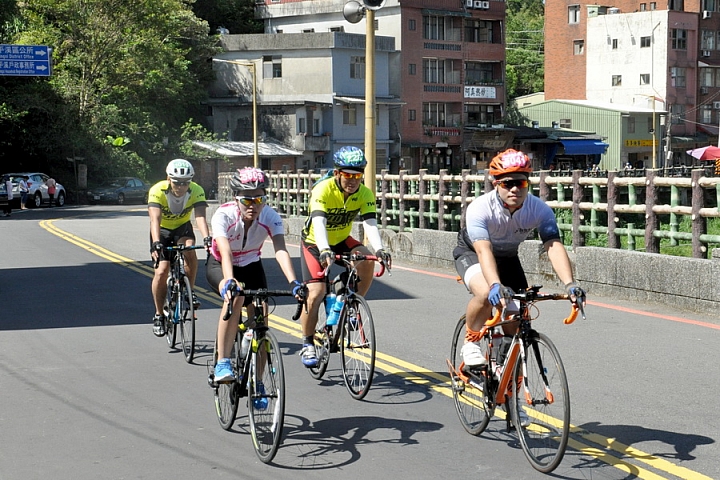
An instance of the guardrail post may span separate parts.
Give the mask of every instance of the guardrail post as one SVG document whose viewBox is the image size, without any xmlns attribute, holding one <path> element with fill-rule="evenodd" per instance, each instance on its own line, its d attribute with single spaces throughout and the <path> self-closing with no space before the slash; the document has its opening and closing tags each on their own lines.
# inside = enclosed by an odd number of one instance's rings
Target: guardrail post
<svg viewBox="0 0 720 480">
<path fill-rule="evenodd" d="M 467 176 L 471 173 L 469 169 L 463 169 L 461 172 L 462 181 L 460 190 L 461 198 L 461 214 L 460 227 L 461 229 L 465 227 L 466 212 L 468 204 L 467 200 L 469 192 L 469 184 L 467 180 Z"/>
<path fill-rule="evenodd" d="M 669 242 L 671 246 L 677 246 L 678 242 L 674 234 L 678 232 L 679 222 L 678 224 L 677 214 L 671 212 L 669 219 L 669 227 L 671 234 Z M 677 207 L 679 204 L 679 200 L 680 196 L 678 187 L 675 185 L 671 185 L 670 198 L 670 204 L 671 208 Z"/>
<path fill-rule="evenodd" d="M 579 182 L 583 172 L 582 170 L 574 170 L 572 174 L 573 188 L 573 193 L 572 197 L 573 201 L 572 212 L 572 245 L 573 249 L 584 245 L 584 236 L 580 230 L 580 226 L 584 217 L 584 215 L 580 208 L 580 202 L 582 202 L 584 194 L 583 187 Z"/>
<path fill-rule="evenodd" d="M 700 179 L 704 171 L 695 169 L 691 173 L 692 207 L 691 206 L 692 229 L 692 250 L 694 258 L 706 258 L 703 250 L 707 250 L 700 240 L 700 236 L 706 234 L 707 228 L 706 219 L 700 215 L 700 209 L 704 207 L 704 193 L 700 183 Z"/>
<path fill-rule="evenodd" d="M 445 231 L 445 195 L 447 191 L 447 185 L 444 179 L 448 174 L 448 169 L 442 169 L 439 171 L 438 190 L 438 200 L 437 209 L 438 231 Z"/>
<path fill-rule="evenodd" d="M 427 167 L 420 170 L 418 177 L 419 177 L 418 181 L 420 188 L 420 200 L 418 203 L 418 228 L 427 228 L 427 225 L 425 221 L 425 197 L 427 194 L 427 182 L 425 181 L 425 177 L 427 174 Z"/>
<path fill-rule="evenodd" d="M 399 172 L 398 188 L 399 186 L 399 207 L 398 224 L 399 226 L 398 231 L 400 232 L 404 231 L 405 227 L 405 201 L 404 197 L 407 192 L 407 183 L 405 179 L 407 171 L 403 170 Z"/>
<path fill-rule="evenodd" d="M 615 234 L 618 218 L 615 213 L 615 207 L 617 204 L 619 190 L 614 182 L 618 172 L 613 171 L 608 171 L 607 190 L 607 206 L 608 242 L 608 247 L 618 249 L 620 246 L 620 241 Z"/>
<path fill-rule="evenodd" d="M 387 226 L 387 217 L 386 213 L 387 207 L 387 203 L 388 183 L 386 177 L 388 170 L 385 169 L 381 170 L 380 195 L 380 212 L 381 220 L 380 224 L 384 230 Z"/>
<path fill-rule="evenodd" d="M 549 201 L 550 197 L 550 188 L 546 181 L 546 180 L 549 175 L 549 171 L 541 171 L 539 181 L 539 198 L 545 202 Z"/>
<path fill-rule="evenodd" d="M 645 198 L 646 212 L 645 241 L 645 248 L 647 253 L 659 253 L 660 239 L 654 236 L 654 231 L 658 229 L 658 218 L 653 209 L 657 202 L 658 197 L 657 190 L 655 186 L 655 178 L 657 174 L 657 170 L 651 169 L 647 169 L 645 178 L 646 192 Z"/>
</svg>

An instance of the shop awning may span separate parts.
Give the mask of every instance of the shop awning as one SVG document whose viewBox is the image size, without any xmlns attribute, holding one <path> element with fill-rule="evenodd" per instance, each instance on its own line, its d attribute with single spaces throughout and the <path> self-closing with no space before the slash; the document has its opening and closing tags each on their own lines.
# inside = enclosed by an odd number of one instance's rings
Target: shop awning
<svg viewBox="0 0 720 480">
<path fill-rule="evenodd" d="M 565 154 L 570 155 L 588 155 L 605 154 L 608 144 L 598 140 L 588 139 L 560 139 L 560 141 L 563 145 L 565 150 Z"/>
</svg>

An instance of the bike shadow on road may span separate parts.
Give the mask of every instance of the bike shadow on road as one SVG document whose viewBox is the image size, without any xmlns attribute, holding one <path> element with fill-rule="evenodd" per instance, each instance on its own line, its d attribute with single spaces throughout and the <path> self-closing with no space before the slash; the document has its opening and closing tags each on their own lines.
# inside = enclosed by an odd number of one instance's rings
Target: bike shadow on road
<svg viewBox="0 0 720 480">
<path fill-rule="evenodd" d="M 333 469 L 351 464 L 360 459 L 362 447 L 381 444 L 407 446 L 420 444 L 419 436 L 440 430 L 444 426 L 438 422 L 407 420 L 375 416 L 353 416 L 328 418 L 312 422 L 305 417 L 286 415 L 283 442 L 274 463 L 276 467 L 297 470 L 314 470 Z"/>
</svg>

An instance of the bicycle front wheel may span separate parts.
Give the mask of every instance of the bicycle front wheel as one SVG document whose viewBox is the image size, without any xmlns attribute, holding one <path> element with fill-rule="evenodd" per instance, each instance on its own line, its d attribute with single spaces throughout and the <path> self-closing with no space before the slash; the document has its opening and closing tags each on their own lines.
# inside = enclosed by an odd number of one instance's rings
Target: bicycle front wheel
<svg viewBox="0 0 720 480">
<path fill-rule="evenodd" d="M 256 453 L 260 460 L 265 463 L 269 463 L 274 458 L 281 440 L 284 420 L 285 406 L 285 381 L 282 357 L 278 341 L 271 331 L 267 331 L 263 338 L 257 339 L 257 351 L 254 344 L 251 361 L 249 390 L 250 396 L 248 403 L 251 435 Z"/>
<path fill-rule="evenodd" d="M 180 306 L 179 312 L 180 316 L 179 322 L 181 342 L 184 355 L 187 363 L 192 363 L 194 357 L 195 337 L 195 316 L 194 305 L 192 299 L 192 290 L 190 282 L 187 277 L 183 277 L 183 281 L 181 285 L 178 301 Z"/>
<path fill-rule="evenodd" d="M 354 399 L 361 400 L 366 396 L 371 386 L 374 373 L 376 354 L 376 339 L 373 318 L 366 300 L 362 296 L 355 294 L 347 300 L 339 325 L 342 330 L 341 347 L 342 367 L 345 384 L 350 394 Z"/>
<path fill-rule="evenodd" d="M 512 420 L 517 429 L 523 451 L 533 468 L 544 473 L 552 472 L 562 461 L 568 441 L 570 422 L 570 399 L 566 373 L 557 349 L 548 337 L 538 332 L 532 332 L 525 349 L 526 366 L 523 370 L 520 358 L 514 372 L 513 385 L 517 385 L 517 393 L 510 398 L 510 411 Z"/>
<path fill-rule="evenodd" d="M 316 329 L 314 336 L 314 344 L 318 361 L 317 366 L 308 368 L 310 374 L 314 379 L 318 380 L 322 378 L 326 371 L 328 366 L 330 354 L 330 342 L 332 333 L 331 328 L 327 327 L 326 322 L 327 318 L 325 302 L 330 301 L 326 296 L 323 303 L 320 307 L 318 313 L 318 319 Z"/>
<path fill-rule="evenodd" d="M 217 416 L 221 427 L 225 430 L 229 430 L 232 426 L 235 420 L 237 413 L 241 387 L 237 380 L 232 382 L 216 384 L 214 390 L 214 396 Z M 236 379 L 239 379 L 242 372 L 238 363 L 238 346 L 241 341 L 241 334 L 237 333 L 230 354 L 232 369 Z M 217 340 L 216 338 L 214 352 L 214 363 L 216 363 L 218 358 L 217 351 Z"/>
<path fill-rule="evenodd" d="M 480 384 L 475 385 L 464 381 L 458 376 L 452 376 L 451 384 L 455 407 L 464 429 L 469 433 L 476 436 L 482 433 L 488 426 L 492 413 L 488 411 L 484 400 L 484 394 Z M 450 357 L 454 371 L 459 372 L 463 362 L 461 351 L 465 342 L 466 332 L 466 318 L 464 314 L 458 322 L 453 335 Z M 483 337 L 480 343 L 481 348 L 486 352 L 488 347 L 487 338 Z"/>
</svg>

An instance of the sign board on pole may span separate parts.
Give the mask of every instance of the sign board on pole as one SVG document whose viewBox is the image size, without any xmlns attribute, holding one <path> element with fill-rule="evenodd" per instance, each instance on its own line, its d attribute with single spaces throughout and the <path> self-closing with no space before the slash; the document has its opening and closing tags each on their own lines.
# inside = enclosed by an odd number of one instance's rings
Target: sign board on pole
<svg viewBox="0 0 720 480">
<path fill-rule="evenodd" d="M 0 44 L 0 76 L 51 76 L 51 48 L 47 46 Z"/>
</svg>

